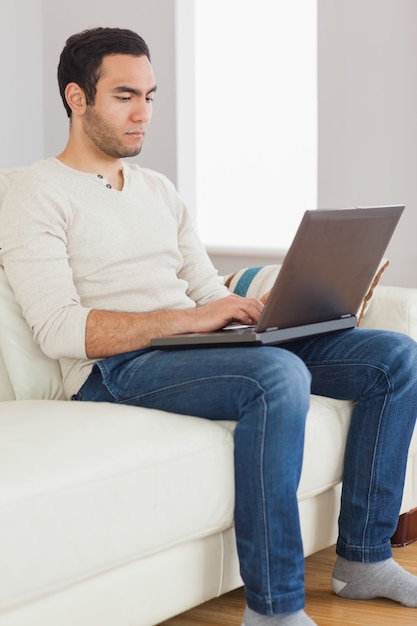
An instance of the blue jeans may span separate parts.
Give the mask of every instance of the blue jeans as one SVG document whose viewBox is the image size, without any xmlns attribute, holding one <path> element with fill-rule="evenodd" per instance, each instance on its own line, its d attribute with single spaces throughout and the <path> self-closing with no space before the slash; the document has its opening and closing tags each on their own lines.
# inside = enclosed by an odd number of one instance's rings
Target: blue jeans
<svg viewBox="0 0 417 626">
<path fill-rule="evenodd" d="M 242 578 L 245 584 L 248 605 L 257 612 L 270 615 L 300 610 L 304 605 L 304 562 L 296 493 L 302 465 L 305 422 L 310 393 L 355 401 L 346 448 L 337 553 L 349 560 L 367 562 L 383 560 L 391 556 L 390 538 L 396 529 L 402 496 L 408 448 L 417 415 L 417 344 L 407 336 L 383 331 L 355 329 L 286 344 L 280 347 L 221 348 L 169 351 L 143 350 L 104 359 L 95 365 L 89 378 L 74 400 L 106 401 L 154 408 L 211 419 L 237 420 L 235 433 L 236 533 Z"/>
</svg>

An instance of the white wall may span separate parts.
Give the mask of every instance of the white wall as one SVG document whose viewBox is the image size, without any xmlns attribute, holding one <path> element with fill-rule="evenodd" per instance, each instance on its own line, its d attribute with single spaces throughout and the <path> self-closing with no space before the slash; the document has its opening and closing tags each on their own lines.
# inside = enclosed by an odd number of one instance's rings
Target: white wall
<svg viewBox="0 0 417 626">
<path fill-rule="evenodd" d="M 43 75 L 41 42 L 42 24 L 42 0 L 2 0 L 0 4 L 0 83 L 1 87 L 0 102 L 0 167 L 28 164 L 43 157 L 44 152 L 43 139 L 43 120 L 44 96 L 42 86 Z"/>
<path fill-rule="evenodd" d="M 391 264 L 381 280 L 386 283 L 417 287 L 417 71 L 417 0 L 319 0 L 318 64 L 319 70 L 319 183 L 318 203 L 320 207 L 405 203 L 406 208 L 387 252 Z"/>
</svg>

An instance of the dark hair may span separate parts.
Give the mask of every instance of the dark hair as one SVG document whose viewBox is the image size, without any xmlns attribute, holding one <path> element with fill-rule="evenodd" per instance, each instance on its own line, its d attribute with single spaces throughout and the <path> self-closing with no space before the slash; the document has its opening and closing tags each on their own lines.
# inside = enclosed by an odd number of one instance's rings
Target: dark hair
<svg viewBox="0 0 417 626">
<path fill-rule="evenodd" d="M 96 86 L 100 76 L 100 67 L 105 56 L 115 54 L 125 54 L 139 57 L 146 56 L 150 61 L 150 54 L 148 46 L 140 36 L 131 30 L 118 28 L 104 28 L 100 27 L 83 31 L 68 38 L 61 54 L 58 69 L 58 80 L 60 93 L 69 118 L 71 115 L 71 110 L 66 100 L 65 89 L 70 82 L 75 82 L 82 88 L 85 93 L 87 104 L 94 104 L 96 92 Z"/>
</svg>

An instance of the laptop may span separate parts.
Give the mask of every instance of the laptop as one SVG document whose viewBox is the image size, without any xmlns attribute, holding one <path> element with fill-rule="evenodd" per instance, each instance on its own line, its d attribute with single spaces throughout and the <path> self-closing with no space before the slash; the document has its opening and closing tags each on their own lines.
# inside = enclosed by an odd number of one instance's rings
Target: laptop
<svg viewBox="0 0 417 626">
<path fill-rule="evenodd" d="M 328 210 L 306 210 L 294 239 L 284 259 L 282 266 L 257 324 L 246 327 L 230 325 L 217 331 L 205 333 L 187 333 L 152 339 L 151 346 L 159 348 L 189 348 L 196 347 L 254 345 L 272 345 L 320 334 L 351 328 L 357 325 L 356 315 L 367 292 L 401 215 L 404 209 L 404 205 Z"/>
</svg>

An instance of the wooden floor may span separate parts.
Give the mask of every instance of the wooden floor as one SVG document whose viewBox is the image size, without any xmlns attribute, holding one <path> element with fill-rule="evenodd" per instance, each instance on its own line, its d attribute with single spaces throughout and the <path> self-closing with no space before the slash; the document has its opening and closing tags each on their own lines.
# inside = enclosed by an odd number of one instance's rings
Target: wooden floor
<svg viewBox="0 0 417 626">
<path fill-rule="evenodd" d="M 341 599 L 334 595 L 330 586 L 330 578 L 334 561 L 334 548 L 329 548 L 306 559 L 306 613 L 320 626 L 408 626 L 417 625 L 417 609 L 406 608 L 388 600 L 354 601 Z M 165 622 L 159 626 L 240 626 L 245 604 L 243 589 L 238 589 L 217 599 L 211 601 Z M 394 549 L 394 559 L 410 572 L 417 575 L 417 542 L 406 547 Z"/>
</svg>

